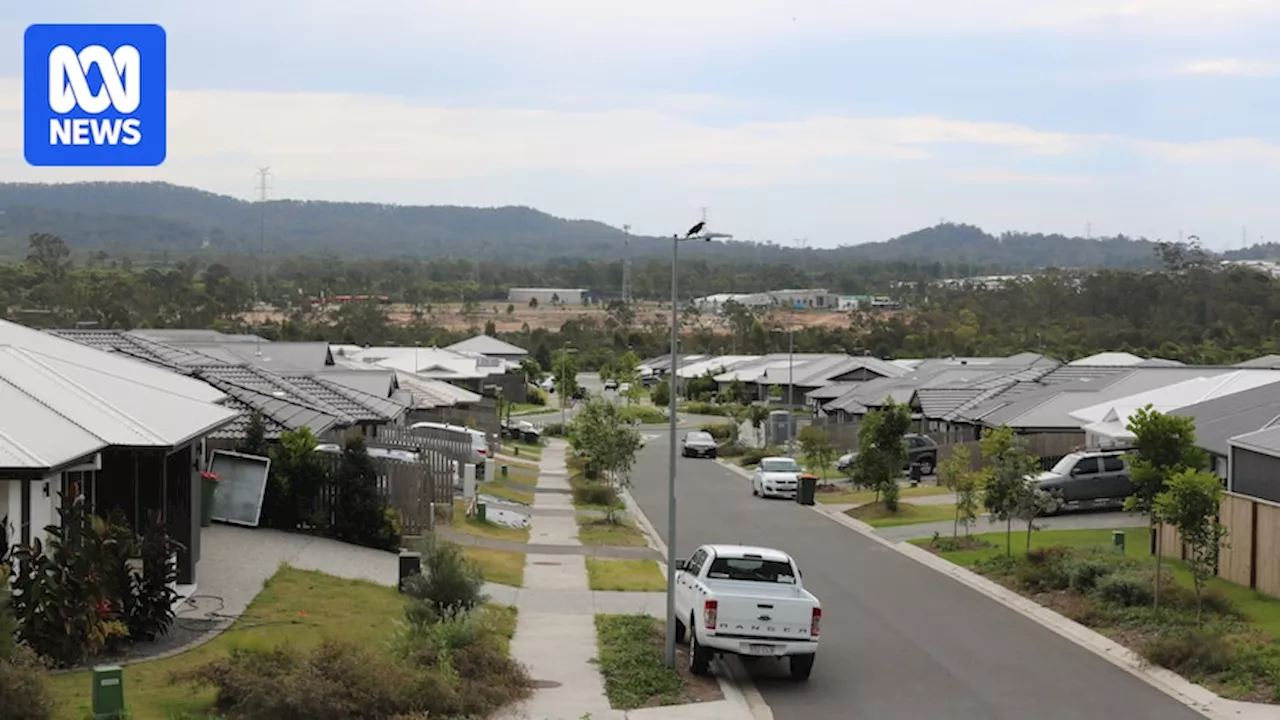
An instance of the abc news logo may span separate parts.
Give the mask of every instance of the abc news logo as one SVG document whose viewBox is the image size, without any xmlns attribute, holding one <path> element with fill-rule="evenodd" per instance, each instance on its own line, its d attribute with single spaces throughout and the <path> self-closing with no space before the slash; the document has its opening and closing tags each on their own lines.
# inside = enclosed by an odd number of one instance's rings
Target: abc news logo
<svg viewBox="0 0 1280 720">
<path fill-rule="evenodd" d="M 138 49 L 131 45 L 122 45 L 113 53 L 100 45 L 90 45 L 77 53 L 71 46 L 59 45 L 49 53 L 49 107 L 55 114 L 66 115 L 77 110 L 88 115 L 99 115 L 111 108 L 123 116 L 134 113 L 141 104 L 141 58 Z M 142 122 L 139 118 L 97 117 L 55 118 L 49 120 L 50 145 L 136 145 L 142 141 Z M 98 92 L 91 90 L 88 79 L 89 70 L 96 67 L 103 79 Z"/>
<path fill-rule="evenodd" d="M 34 166 L 122 167 L 159 166 L 167 156 L 167 36 L 162 26 L 151 24 L 38 24 L 29 26 L 24 36 L 24 156 Z"/>
</svg>

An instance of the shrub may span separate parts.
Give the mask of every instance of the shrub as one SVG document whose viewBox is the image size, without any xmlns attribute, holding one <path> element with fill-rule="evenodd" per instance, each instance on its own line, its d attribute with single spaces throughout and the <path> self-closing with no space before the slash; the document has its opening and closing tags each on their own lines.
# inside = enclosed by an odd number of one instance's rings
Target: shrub
<svg viewBox="0 0 1280 720">
<path fill-rule="evenodd" d="M 363 436 L 353 433 L 347 436 L 340 462 L 333 477 L 334 497 L 334 516 L 332 534 L 338 540 L 380 549 L 391 550 L 398 548 L 402 539 L 396 524 L 389 521 L 386 502 L 378 488 L 377 478 L 378 472 L 373 459 L 369 456 Z"/>
<path fill-rule="evenodd" d="M 1224 671 L 1231 667 L 1236 658 L 1233 646 L 1226 640 L 1221 632 L 1191 628 L 1178 628 L 1148 639 L 1140 647 L 1140 654 L 1150 662 L 1188 677 Z"/>
<path fill-rule="evenodd" d="M 667 413 L 651 405 L 620 406 L 617 410 L 619 418 L 625 423 L 652 424 L 660 424 L 668 421 Z"/>
<path fill-rule="evenodd" d="M 784 455 L 786 451 L 776 445 L 763 448 L 748 448 L 743 452 L 739 462 L 743 467 L 750 467 L 758 465 L 763 458 L 768 457 Z"/>
<path fill-rule="evenodd" d="M 746 446 L 738 442 L 728 442 L 718 445 L 717 454 L 722 457 L 741 457 L 747 450 Z"/>
<path fill-rule="evenodd" d="M 402 590 L 411 598 L 406 605 L 406 618 L 412 624 L 423 625 L 441 619 L 457 618 L 482 605 L 487 600 L 482 591 L 484 579 L 482 570 L 476 563 L 465 556 L 458 544 L 437 540 L 430 543 L 423 555 L 422 572 L 405 579 Z"/>
<path fill-rule="evenodd" d="M 1072 590 L 1082 594 L 1088 594 L 1094 592 L 1102 579 L 1115 571 L 1115 566 L 1100 559 L 1087 557 L 1075 559 L 1069 568 L 1070 578 L 1069 583 Z"/>
<path fill-rule="evenodd" d="M 718 404 L 702 401 L 693 401 L 688 403 L 683 407 L 683 411 L 690 414 L 698 415 L 721 416 L 732 416 L 737 412 L 742 409 L 743 406 L 731 403 L 725 404 Z"/>
<path fill-rule="evenodd" d="M 565 433 L 565 424 L 557 422 L 553 422 L 542 425 L 541 432 L 542 437 L 564 437 Z"/>
<path fill-rule="evenodd" d="M 726 440 L 732 437 L 734 429 L 733 425 L 726 423 L 708 423 L 700 426 L 699 429 L 711 435 L 715 440 Z"/>
<path fill-rule="evenodd" d="M 595 505 L 609 507 L 615 506 L 619 501 L 616 490 L 609 483 L 590 481 L 585 481 L 573 487 L 573 498 L 575 503 L 579 505 Z"/>
<path fill-rule="evenodd" d="M 414 629 L 406 628 L 393 643 L 396 654 L 415 667 L 432 669 L 455 682 L 456 691 L 448 701 L 448 706 L 432 708 L 443 717 L 484 717 L 493 710 L 527 694 L 530 681 L 523 668 L 508 656 L 502 637 L 476 614 L 471 614 Z"/>
<path fill-rule="evenodd" d="M 22 646 L 13 646 L 8 649 L 5 656 L 0 658 L 0 710 L 0 720 L 45 720 L 53 717 L 55 704 L 53 692 L 46 668 L 34 651 Z"/>
<path fill-rule="evenodd" d="M 314 650 L 304 651 L 287 644 L 270 649 L 234 648 L 229 655 L 174 675 L 173 681 L 215 689 L 215 708 L 229 719 L 322 717 L 337 720 L 369 720 L 416 712 L 429 712 L 433 717 L 437 708 L 456 704 L 456 691 L 440 673 L 429 673 L 398 661 L 391 656 L 348 641 L 327 640 Z"/>
<path fill-rule="evenodd" d="M 1028 590 L 1038 592 L 1062 590 L 1070 586 L 1070 570 L 1071 554 L 1062 548 L 1047 548 L 1028 551 L 1024 559 L 1018 564 L 1014 574 L 1017 583 Z"/>
<path fill-rule="evenodd" d="M 1127 607 L 1137 607 L 1151 605 L 1153 601 L 1153 577 L 1151 573 L 1134 570 L 1125 571 L 1111 574 L 1099 580 L 1097 584 L 1097 595 L 1108 602 Z"/>
</svg>

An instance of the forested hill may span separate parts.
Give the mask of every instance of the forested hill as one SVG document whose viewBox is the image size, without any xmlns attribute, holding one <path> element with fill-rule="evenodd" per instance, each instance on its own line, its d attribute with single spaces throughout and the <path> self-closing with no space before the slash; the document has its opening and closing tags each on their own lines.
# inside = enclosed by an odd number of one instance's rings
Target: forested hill
<svg viewBox="0 0 1280 720">
<path fill-rule="evenodd" d="M 265 249 L 259 247 L 263 208 L 256 203 L 166 183 L 76 183 L 72 184 L 0 184 L 0 255 L 24 255 L 27 235 L 40 231 L 60 236 L 75 250 L 103 250 L 113 254 L 221 255 L 264 252 L 269 255 L 336 255 L 346 257 L 393 257 L 426 259 L 454 257 L 515 262 L 621 258 L 623 251 L 623 230 L 595 221 L 561 219 L 528 207 L 473 208 L 450 206 L 398 206 L 361 203 L 270 200 L 265 209 Z M 688 246 L 688 254 L 736 261 L 791 262 L 812 268 L 830 262 L 908 260 L 1016 269 L 1040 267 L 1136 267 L 1156 264 L 1153 243 L 1123 237 L 1102 239 L 1016 233 L 992 236 L 971 225 L 943 224 L 881 242 L 827 249 L 802 249 L 774 243 L 700 243 Z M 631 243 L 632 257 L 663 256 L 670 246 L 657 238 L 633 237 Z"/>
</svg>

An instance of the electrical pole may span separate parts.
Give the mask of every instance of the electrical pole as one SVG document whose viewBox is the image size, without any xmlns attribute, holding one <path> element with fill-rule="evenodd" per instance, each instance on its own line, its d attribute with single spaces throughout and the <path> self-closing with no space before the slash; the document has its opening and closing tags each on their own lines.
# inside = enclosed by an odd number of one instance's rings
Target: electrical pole
<svg viewBox="0 0 1280 720">
<path fill-rule="evenodd" d="M 629 253 L 629 243 L 631 226 L 625 223 L 622 227 L 625 233 L 624 244 L 624 253 L 622 281 L 622 298 L 624 303 L 630 304 L 632 300 L 631 296 L 632 292 L 631 287 L 631 265 Z"/>
<path fill-rule="evenodd" d="M 260 241 L 259 254 L 265 254 L 265 219 L 266 205 L 268 197 L 270 177 L 271 177 L 270 168 L 265 166 L 257 168 L 258 182 L 257 186 L 258 196 L 258 203 L 260 207 Z"/>
</svg>

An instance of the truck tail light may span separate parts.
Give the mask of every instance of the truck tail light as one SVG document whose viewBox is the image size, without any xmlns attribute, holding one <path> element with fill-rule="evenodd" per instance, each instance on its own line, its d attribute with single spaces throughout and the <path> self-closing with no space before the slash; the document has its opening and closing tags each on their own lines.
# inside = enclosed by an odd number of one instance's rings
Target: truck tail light
<svg viewBox="0 0 1280 720">
<path fill-rule="evenodd" d="M 703 620 L 705 629 L 714 630 L 717 625 L 718 600 L 705 600 L 704 605 Z"/>
<path fill-rule="evenodd" d="M 812 612 L 810 634 L 813 639 L 819 637 L 820 631 L 820 624 L 822 612 L 820 608 L 813 608 Z"/>
</svg>

